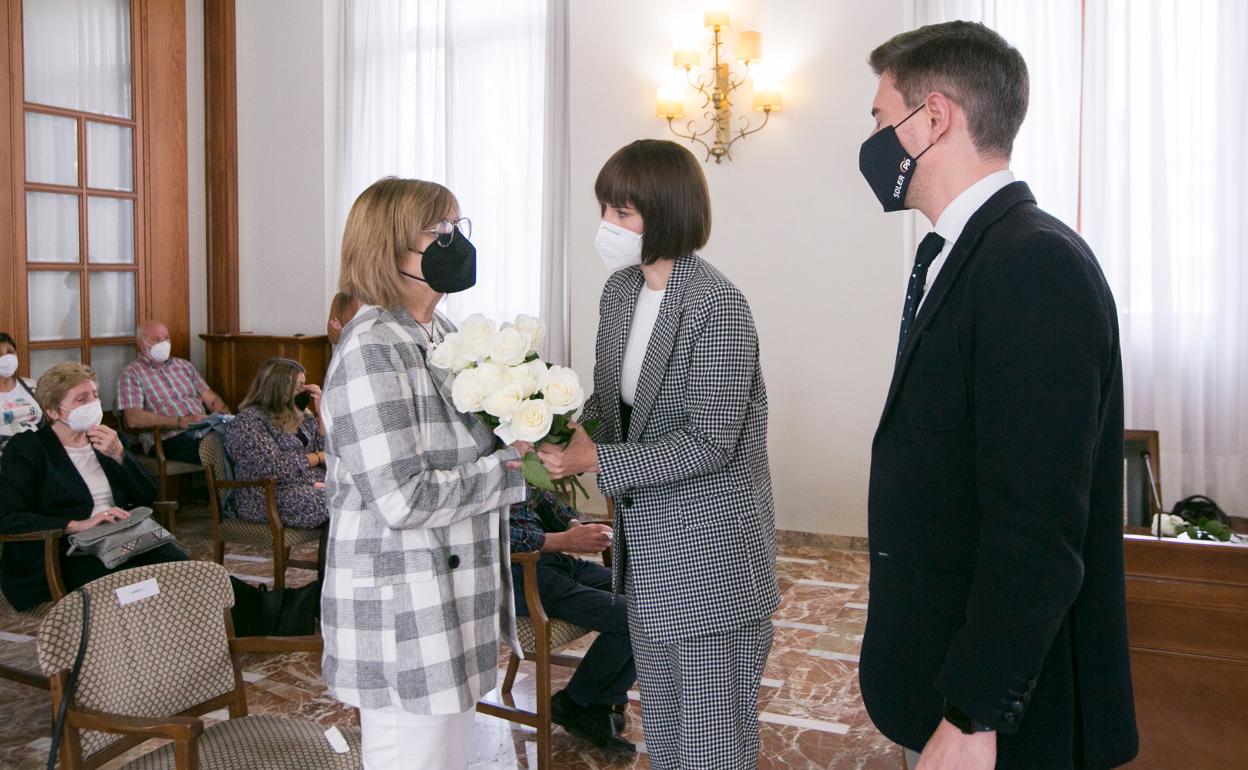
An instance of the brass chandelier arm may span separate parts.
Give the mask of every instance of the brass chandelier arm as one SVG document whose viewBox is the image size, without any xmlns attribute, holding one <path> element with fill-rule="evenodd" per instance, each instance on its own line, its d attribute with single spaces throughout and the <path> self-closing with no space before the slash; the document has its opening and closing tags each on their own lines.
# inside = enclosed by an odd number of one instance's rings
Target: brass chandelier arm
<svg viewBox="0 0 1248 770">
<path fill-rule="evenodd" d="M 737 141 L 757 132 L 762 130 L 767 125 L 772 109 L 764 109 L 764 119 L 757 127 L 751 128 L 748 116 L 739 116 L 744 126 L 738 129 L 737 135 L 723 148 L 723 155 L 732 161 L 731 148 Z"/>
<path fill-rule="evenodd" d="M 750 62 L 746 61 L 744 64 L 744 68 L 739 78 L 730 73 L 729 80 L 729 87 L 728 94 L 736 90 L 747 82 L 750 70 Z"/>
<path fill-rule="evenodd" d="M 715 85 L 713 77 L 709 82 L 703 82 L 702 72 L 698 74 L 696 81 L 694 79 L 692 69 L 687 69 L 687 83 L 704 97 L 704 102 L 699 108 L 704 108 L 711 104 L 712 98 L 711 91 Z"/>
<path fill-rule="evenodd" d="M 700 138 L 713 130 L 716 125 L 712 122 L 708 128 L 700 132 L 695 130 L 694 124 L 693 120 L 688 121 L 687 126 L 689 133 L 682 133 L 674 127 L 674 118 L 668 116 L 667 121 L 671 132 L 678 137 L 688 140 L 692 143 L 700 144 L 706 151 L 704 162 L 712 157 L 713 153 L 712 147 L 706 142 Z"/>
</svg>

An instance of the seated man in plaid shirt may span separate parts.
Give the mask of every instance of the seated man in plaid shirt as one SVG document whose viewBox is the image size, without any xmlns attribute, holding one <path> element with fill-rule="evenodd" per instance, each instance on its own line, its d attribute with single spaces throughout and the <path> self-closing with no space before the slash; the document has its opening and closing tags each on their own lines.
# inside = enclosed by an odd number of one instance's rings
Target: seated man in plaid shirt
<svg viewBox="0 0 1248 770">
<path fill-rule="evenodd" d="M 138 357 L 124 368 L 119 378 L 117 392 L 117 408 L 123 411 L 126 426 L 131 429 L 162 429 L 162 445 L 166 459 L 199 464 L 199 440 L 183 432 L 187 426 L 203 419 L 211 412 L 229 414 L 229 407 L 208 385 L 188 360 L 170 357 L 170 338 L 168 328 L 160 321 L 147 321 L 139 327 L 137 337 Z M 152 453 L 154 440 L 148 433 L 141 436 L 145 452 Z"/>
<path fill-rule="evenodd" d="M 598 553 L 611 546 L 611 528 L 602 524 L 578 522 L 573 509 L 551 493 L 530 489 L 528 501 L 512 506 L 510 520 L 511 552 L 542 551 L 537 570 L 538 590 L 546 615 L 600 632 L 565 688 L 552 696 L 552 720 L 571 733 L 605 749 L 621 752 L 635 752 L 634 744 L 618 736 L 624 725 L 623 709 L 636 676 L 628 628 L 625 597 L 612 594 L 612 572 L 601 564 L 567 555 Z M 522 567 L 513 564 L 513 582 L 518 616 L 529 614 L 524 594 Z"/>
</svg>

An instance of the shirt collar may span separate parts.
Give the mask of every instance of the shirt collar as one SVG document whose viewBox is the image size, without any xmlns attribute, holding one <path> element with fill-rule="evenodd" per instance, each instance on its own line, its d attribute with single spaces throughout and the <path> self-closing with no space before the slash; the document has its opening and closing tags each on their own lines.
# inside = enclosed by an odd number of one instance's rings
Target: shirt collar
<svg viewBox="0 0 1248 770">
<path fill-rule="evenodd" d="M 946 207 L 937 220 L 934 230 L 951 246 L 957 241 L 970 218 L 998 191 L 1015 181 L 1013 172 L 1007 169 L 989 174 L 963 191 Z"/>
</svg>

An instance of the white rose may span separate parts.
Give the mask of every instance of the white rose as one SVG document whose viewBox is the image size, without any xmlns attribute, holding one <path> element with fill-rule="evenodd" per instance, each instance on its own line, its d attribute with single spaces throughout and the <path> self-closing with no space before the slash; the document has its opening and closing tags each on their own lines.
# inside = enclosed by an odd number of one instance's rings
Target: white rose
<svg viewBox="0 0 1248 770">
<path fill-rule="evenodd" d="M 462 338 L 462 348 L 472 360 L 479 360 L 489 355 L 491 342 L 494 336 L 496 328 L 495 323 L 480 314 L 473 314 L 460 323 L 459 332 Z"/>
<path fill-rule="evenodd" d="M 462 339 L 458 333 L 452 333 L 447 336 L 433 351 L 430 355 L 429 360 L 430 366 L 458 373 L 469 367 L 474 362 L 465 352 L 462 346 Z"/>
<path fill-rule="evenodd" d="M 529 342 L 529 352 L 537 352 L 546 332 L 546 326 L 540 319 L 526 315 L 521 314 L 516 317 L 515 326 L 520 332 L 526 336 Z"/>
<path fill-rule="evenodd" d="M 514 327 L 509 326 L 500 330 L 493 338 L 489 352 L 490 362 L 506 367 L 515 366 L 523 363 L 528 354 L 528 338 Z"/>
<path fill-rule="evenodd" d="M 463 413 L 481 412 L 483 399 L 489 394 L 479 374 L 479 369 L 474 368 L 458 373 L 452 385 L 452 398 L 456 408 Z"/>
<path fill-rule="evenodd" d="M 546 438 L 551 429 L 554 416 L 549 407 L 543 399 L 530 399 L 524 401 L 511 413 L 510 417 L 500 424 L 494 431 L 505 443 L 510 444 L 519 441 L 534 443 Z"/>
<path fill-rule="evenodd" d="M 483 410 L 489 414 L 501 420 L 508 418 L 527 396 L 518 386 L 509 385 L 495 391 L 487 396 L 482 402 Z"/>
<path fill-rule="evenodd" d="M 557 414 L 567 414 L 573 412 L 582 406 L 585 400 L 585 394 L 577 374 L 571 368 L 559 366 L 551 366 L 546 375 L 541 387 L 542 394 L 553 412 Z"/>
<path fill-rule="evenodd" d="M 505 368 L 496 364 L 487 361 L 473 368 L 486 396 L 504 387 L 508 384 L 505 377 Z"/>
<path fill-rule="evenodd" d="M 528 362 L 520 365 L 507 368 L 505 374 L 507 384 L 520 387 L 524 392 L 526 398 L 537 394 L 546 372 L 546 364 L 539 359 Z"/>
</svg>

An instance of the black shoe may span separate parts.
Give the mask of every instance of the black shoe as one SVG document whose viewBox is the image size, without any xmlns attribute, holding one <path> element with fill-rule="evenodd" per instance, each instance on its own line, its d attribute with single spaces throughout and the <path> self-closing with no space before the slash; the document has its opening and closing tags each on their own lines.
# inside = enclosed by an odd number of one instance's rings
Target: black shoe
<svg viewBox="0 0 1248 770">
<path fill-rule="evenodd" d="M 622 734 L 627 729 L 626 704 L 615 704 L 608 707 L 611 721 L 617 734 Z"/>
<path fill-rule="evenodd" d="M 615 753 L 635 753 L 636 749 L 635 745 L 619 736 L 610 716 L 606 711 L 580 707 L 565 691 L 561 690 L 552 697 L 551 703 L 552 721 L 561 726 L 569 733 L 589 742 L 602 749 Z"/>
</svg>

